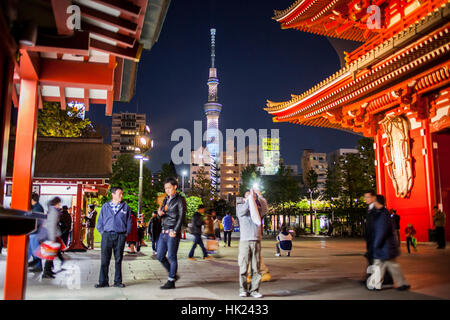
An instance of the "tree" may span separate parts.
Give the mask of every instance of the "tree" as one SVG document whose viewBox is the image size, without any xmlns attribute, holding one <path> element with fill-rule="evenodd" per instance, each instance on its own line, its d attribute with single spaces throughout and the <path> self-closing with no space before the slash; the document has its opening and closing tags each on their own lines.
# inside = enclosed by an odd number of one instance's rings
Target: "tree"
<svg viewBox="0 0 450 320">
<path fill-rule="evenodd" d="M 195 196 L 201 198 L 203 204 L 207 207 L 211 207 L 212 202 L 213 198 L 211 186 L 211 181 L 207 175 L 204 165 L 198 169 L 196 177 L 191 188 L 191 196 Z"/>
<path fill-rule="evenodd" d="M 241 175 L 241 182 L 239 185 L 239 196 L 243 197 L 246 191 L 250 189 L 253 185 L 254 183 L 258 183 L 260 186 L 262 181 L 261 175 L 257 168 L 255 164 L 252 164 L 247 166 L 242 170 Z"/>
<path fill-rule="evenodd" d="M 310 169 L 304 177 L 304 182 L 307 188 L 311 190 L 313 193 L 316 192 L 318 185 L 318 174 L 312 169 Z"/>
<path fill-rule="evenodd" d="M 112 176 L 110 180 L 112 186 L 121 186 L 124 192 L 123 199 L 130 207 L 133 211 L 138 212 L 139 180 L 139 163 L 132 154 L 122 154 L 117 159 L 112 168 Z M 151 186 L 151 173 L 149 169 L 144 166 L 143 171 L 143 183 L 142 206 L 142 211 L 144 215 L 144 221 L 147 221 L 151 215 L 151 213 L 157 209 L 156 198 L 157 194 L 155 189 Z"/>
<path fill-rule="evenodd" d="M 186 220 L 191 220 L 194 213 L 198 210 L 198 206 L 202 204 L 202 199 L 199 197 L 193 196 L 189 196 L 191 197 L 186 197 L 187 209 L 186 216 Z"/>
<path fill-rule="evenodd" d="M 62 110 L 59 103 L 51 102 L 44 102 L 42 110 L 39 110 L 38 117 L 38 133 L 43 136 L 60 137 L 78 137 L 87 136 L 95 131 L 94 130 L 90 120 L 86 118 L 84 119 L 81 118 L 81 111 L 73 107 L 67 106 L 66 110 Z"/>
<path fill-rule="evenodd" d="M 163 191 L 164 189 L 164 181 L 168 178 L 172 177 L 177 178 L 177 173 L 173 162 L 168 163 L 163 163 L 161 169 L 160 175 L 158 181 L 155 183 L 154 188 L 159 191 Z"/>
</svg>

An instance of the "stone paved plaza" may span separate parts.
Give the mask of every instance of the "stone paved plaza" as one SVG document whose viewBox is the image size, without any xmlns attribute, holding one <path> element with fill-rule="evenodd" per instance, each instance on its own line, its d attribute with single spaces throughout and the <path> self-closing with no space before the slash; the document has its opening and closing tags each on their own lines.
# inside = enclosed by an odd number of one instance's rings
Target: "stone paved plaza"
<svg viewBox="0 0 450 320">
<path fill-rule="evenodd" d="M 296 239 L 291 257 L 274 257 L 275 240 L 263 240 L 263 258 L 272 276 L 272 281 L 262 283 L 261 292 L 268 299 L 346 299 L 450 299 L 450 249 L 436 250 L 434 244 L 419 244 L 418 251 L 408 255 L 404 244 L 402 244 L 402 254 L 399 259 L 403 272 L 413 288 L 408 293 L 390 289 L 375 292 L 369 291 L 358 282 L 364 277 L 365 261 L 364 254 L 365 245 L 362 240 L 317 238 L 302 238 Z M 158 288 L 167 280 L 167 274 L 159 262 L 152 257 L 151 249 L 145 246 L 138 255 L 125 254 L 123 265 L 124 282 L 127 286 L 121 289 L 112 287 L 108 288 L 95 289 L 94 285 L 98 280 L 100 260 L 100 250 L 97 243 L 95 250 L 84 253 L 66 253 L 67 261 L 64 267 L 69 270 L 60 272 L 54 280 L 41 279 L 32 273 L 28 273 L 27 299 L 135 299 L 252 299 L 239 297 L 238 292 L 237 239 L 233 239 L 232 248 L 221 247 L 214 260 L 206 261 L 200 258 L 201 252 L 199 247 L 196 252 L 197 261 L 188 261 L 187 256 L 192 243 L 188 240 L 181 240 L 179 254 L 179 279 L 176 290 L 162 290 Z M 4 252 L 0 259 L 0 288 L 3 288 L 6 256 Z M 75 279 L 79 269 L 79 285 L 69 279 Z M 110 270 L 110 283 L 113 278 L 113 259 Z"/>
</svg>

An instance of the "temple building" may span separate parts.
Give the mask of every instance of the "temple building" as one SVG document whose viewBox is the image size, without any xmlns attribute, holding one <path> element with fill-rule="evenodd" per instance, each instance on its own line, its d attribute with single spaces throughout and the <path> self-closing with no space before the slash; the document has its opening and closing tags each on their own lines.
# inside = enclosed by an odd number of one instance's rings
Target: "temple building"
<svg viewBox="0 0 450 320">
<path fill-rule="evenodd" d="M 0 1 L 0 110 L 1 114 L 0 147 L 1 154 L 0 169 L 0 190 L 3 195 L 5 185 L 11 184 L 10 212 L 0 214 L 0 224 L 8 237 L 8 254 L 6 264 L 4 300 L 24 299 L 27 279 L 28 235 L 36 226 L 36 218 L 24 213 L 30 210 L 32 188 L 39 168 L 35 164 L 37 146 L 37 116 L 45 101 L 58 102 L 63 111 L 71 103 L 83 104 L 85 111 L 102 104 L 107 116 L 112 116 L 114 101 L 127 102 L 134 96 L 138 65 L 143 49 L 150 50 L 158 39 L 166 16 L 170 0 L 125 0 L 121 1 L 91 0 L 21 0 L 21 1 Z M 12 104 L 17 110 L 17 123 L 15 127 L 14 154 L 11 177 L 7 180 L 8 153 L 12 113 Z M 72 250 L 84 250 L 80 239 L 81 229 L 81 206 L 77 205 L 74 222 Z M 86 176 L 64 182 L 77 184 L 77 203 L 81 201 L 84 187 L 91 186 Z M 84 157 L 80 154 L 77 158 L 82 161 Z M 106 152 L 107 156 L 111 158 L 111 152 Z"/>
<path fill-rule="evenodd" d="M 274 20 L 280 23 L 283 29 L 295 29 L 320 35 L 362 42 L 361 46 L 346 55 L 346 65 L 337 72 L 302 94 L 292 94 L 288 101 L 280 102 L 268 101 L 265 109 L 273 118 L 273 122 L 287 122 L 300 125 L 348 130 L 373 138 L 376 158 L 377 192 L 386 196 L 388 208 L 395 208 L 401 217 L 401 230 L 411 222 L 417 231 L 418 241 L 428 241 L 433 224 L 433 209 L 436 205 L 448 215 L 450 211 L 450 129 L 449 69 L 450 33 L 450 4 L 445 0 L 380 0 L 376 1 L 342 0 L 325 1 L 309 0 L 297 0 L 287 9 L 275 12 Z M 447 219 L 447 231 L 450 226 L 450 219 Z M 450 241 L 450 232 L 446 236 Z"/>
</svg>

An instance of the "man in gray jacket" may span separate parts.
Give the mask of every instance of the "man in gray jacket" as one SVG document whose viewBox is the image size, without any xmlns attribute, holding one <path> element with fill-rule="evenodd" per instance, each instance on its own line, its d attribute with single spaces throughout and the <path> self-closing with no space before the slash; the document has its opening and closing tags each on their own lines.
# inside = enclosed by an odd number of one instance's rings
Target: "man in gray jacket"
<svg viewBox="0 0 450 320">
<path fill-rule="evenodd" d="M 267 202 L 258 189 L 254 190 L 253 188 L 245 193 L 244 202 L 237 205 L 237 216 L 239 220 L 240 232 L 239 255 L 238 261 L 240 270 L 240 297 L 247 297 L 250 291 L 250 296 L 257 298 L 262 298 L 262 294 L 259 293 L 259 289 L 261 280 L 260 267 L 260 257 L 262 233 L 261 230 L 262 227 L 261 220 L 266 214 L 268 209 Z M 251 266 L 252 273 L 250 289 L 248 287 L 247 278 L 249 263 Z M 256 203 L 256 210 L 250 209 L 254 200 Z"/>
</svg>

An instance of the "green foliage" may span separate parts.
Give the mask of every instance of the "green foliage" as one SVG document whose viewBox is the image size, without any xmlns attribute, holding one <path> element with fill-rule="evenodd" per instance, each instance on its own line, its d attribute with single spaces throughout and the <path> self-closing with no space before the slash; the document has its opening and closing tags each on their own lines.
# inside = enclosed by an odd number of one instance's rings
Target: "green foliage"
<svg viewBox="0 0 450 320">
<path fill-rule="evenodd" d="M 139 161 L 131 154 L 121 154 L 113 165 L 113 173 L 110 181 L 112 186 L 118 186 L 122 187 L 124 192 L 123 199 L 130 207 L 133 211 L 138 212 L 139 180 Z M 151 183 L 151 173 L 149 169 L 144 166 L 143 171 L 143 184 L 142 207 L 142 212 L 144 215 L 144 221 L 148 221 L 153 211 L 157 210 L 156 197 L 157 194 Z"/>
<path fill-rule="evenodd" d="M 263 190 L 264 186 L 262 183 L 262 180 L 261 175 L 257 169 L 256 164 L 252 164 L 247 166 L 242 170 L 241 175 L 241 181 L 239 185 L 239 196 L 243 197 L 245 193 L 245 191 L 249 190 L 253 185 L 254 183 L 258 183 L 261 187 Z"/>
<path fill-rule="evenodd" d="M 164 189 L 164 181 L 168 178 L 172 177 L 176 178 L 177 177 L 177 173 L 173 162 L 172 161 L 169 163 L 163 163 L 161 169 L 160 175 L 158 181 L 155 183 L 154 188 L 159 191 L 163 191 Z"/>
<path fill-rule="evenodd" d="M 39 110 L 38 117 L 38 133 L 43 136 L 60 137 L 76 137 L 89 136 L 94 130 L 90 120 L 86 118 L 84 120 L 80 118 L 81 110 L 77 110 L 68 106 L 66 110 L 61 110 L 59 103 L 53 102 L 43 102 L 43 110 Z"/>
<path fill-rule="evenodd" d="M 217 216 L 223 217 L 224 216 L 230 211 L 232 215 L 235 211 L 235 208 L 230 205 L 227 201 L 223 199 L 220 199 L 213 202 L 213 207 L 217 214 Z"/>
<path fill-rule="evenodd" d="M 197 211 L 199 205 L 203 204 L 201 198 L 195 196 L 191 196 L 186 198 L 187 208 L 186 218 L 188 221 L 192 219 L 193 214 Z"/>
<path fill-rule="evenodd" d="M 264 180 L 264 185 L 265 189 L 271 191 L 264 194 L 269 204 L 282 204 L 289 201 L 297 201 L 300 195 L 300 190 L 299 181 L 294 178 L 291 170 L 287 168 L 281 163 L 279 169 L 276 175 L 272 176 L 266 176 Z"/>
<path fill-rule="evenodd" d="M 190 194 L 193 196 L 199 197 L 202 201 L 206 208 L 211 208 L 213 203 L 211 185 L 211 181 L 208 177 L 204 167 L 200 167 L 197 173 L 196 177 L 192 186 Z"/>
<path fill-rule="evenodd" d="M 318 174 L 312 169 L 310 169 L 304 178 L 304 182 L 306 187 L 314 192 L 317 190 L 318 184 Z"/>
</svg>

